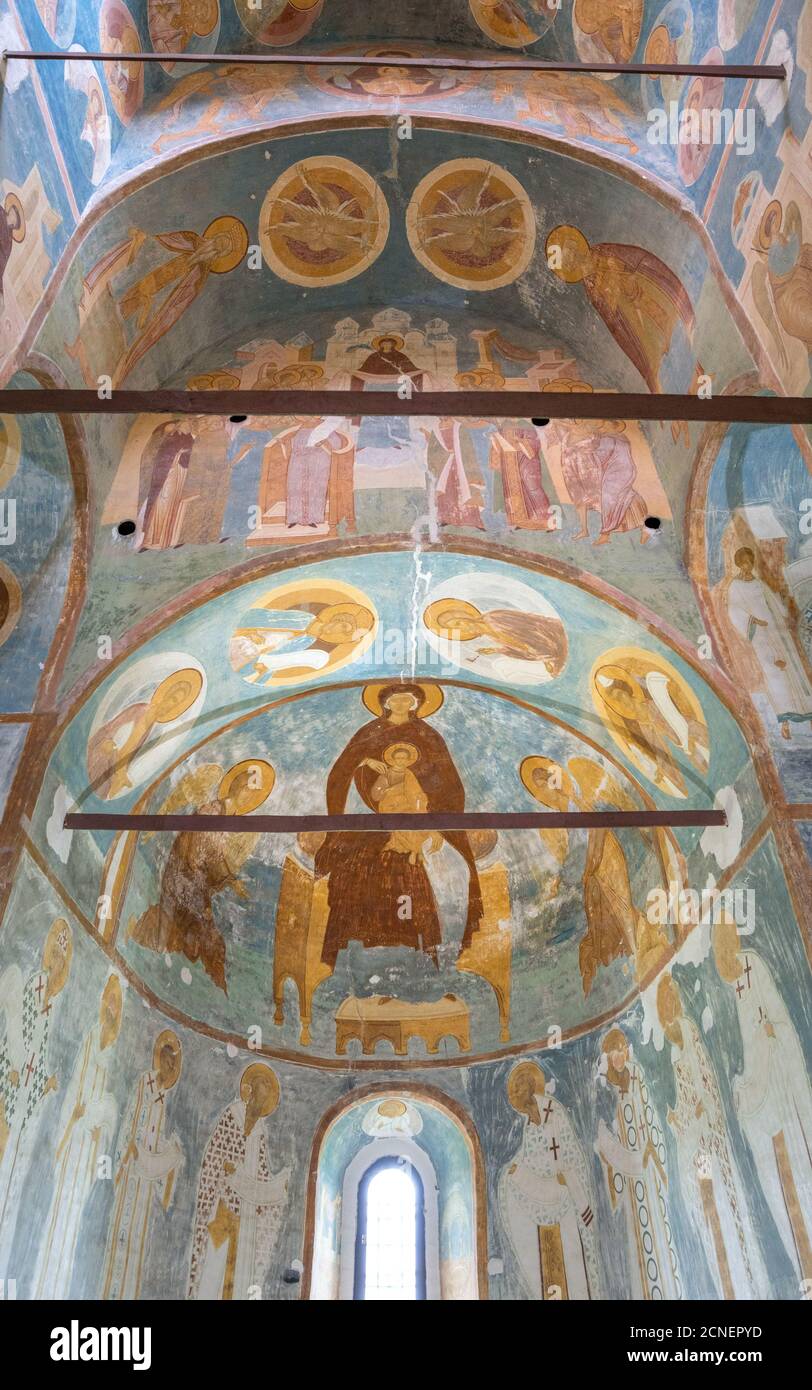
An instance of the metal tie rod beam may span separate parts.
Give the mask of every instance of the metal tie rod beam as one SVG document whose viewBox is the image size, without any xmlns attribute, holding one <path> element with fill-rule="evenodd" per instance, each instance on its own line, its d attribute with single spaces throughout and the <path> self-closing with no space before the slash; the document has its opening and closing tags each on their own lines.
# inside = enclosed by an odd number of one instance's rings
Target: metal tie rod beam
<svg viewBox="0 0 812 1390">
<path fill-rule="evenodd" d="M 393 54 L 399 67 L 438 68 L 472 71 L 588 72 L 592 73 L 691 76 L 720 76 L 724 78 L 785 80 L 787 74 L 784 65 L 756 64 L 752 65 L 700 64 L 628 64 L 571 62 L 500 56 L 481 58 L 447 56 L 441 53 L 431 56 L 401 55 L 393 42 Z M 151 52 L 122 53 L 8 50 L 1 57 L 15 60 L 62 61 L 190 63 L 351 67 L 363 66 L 378 67 L 387 60 L 387 54 L 365 55 L 294 53 L 251 54 Z"/>
<path fill-rule="evenodd" d="M 500 813 L 431 813 L 415 815 L 382 814 L 302 815 L 297 816 L 170 814 L 66 813 L 63 824 L 65 829 L 144 832 L 169 831 L 224 832 L 243 833 L 247 831 L 274 834 L 294 834 L 304 832 L 339 832 L 448 831 L 607 828 L 699 827 L 726 826 L 726 814 L 721 810 L 679 811 Z"/>
<path fill-rule="evenodd" d="M 311 415 L 355 417 L 392 416 L 473 418 L 580 419 L 620 418 L 625 420 L 682 421 L 801 425 L 812 424 L 812 397 L 722 395 L 707 400 L 688 394 L 499 391 L 415 392 L 402 400 L 396 393 L 324 390 L 148 391 L 113 390 L 110 399 L 101 397 L 96 390 L 44 389 L 0 389 L 0 412 L 13 415 L 50 414 L 88 414 L 117 415 L 158 414 L 263 417 Z"/>
</svg>

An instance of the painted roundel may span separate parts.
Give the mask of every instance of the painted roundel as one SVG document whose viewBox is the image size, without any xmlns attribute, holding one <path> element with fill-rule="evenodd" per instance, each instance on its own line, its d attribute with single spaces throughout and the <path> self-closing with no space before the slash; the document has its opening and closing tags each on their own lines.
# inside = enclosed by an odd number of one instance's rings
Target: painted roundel
<svg viewBox="0 0 812 1390">
<path fill-rule="evenodd" d="M 410 246 L 417 259 L 438 278 L 451 285 L 471 290 L 490 290 L 512 283 L 525 271 L 533 255 L 536 231 L 534 213 L 526 192 L 511 173 L 483 159 L 457 159 L 437 167 L 420 182 L 413 195 L 407 211 L 406 224 Z"/>
<path fill-rule="evenodd" d="M 4 564 L 0 562 L 0 647 L 6 641 L 16 626 L 19 619 L 22 607 L 22 595 L 19 583 L 12 571 Z"/>
<path fill-rule="evenodd" d="M 376 260 L 385 245 L 389 230 L 389 209 L 384 195 L 371 177 L 351 161 L 335 156 L 314 157 L 293 165 L 275 181 L 264 199 L 260 217 L 260 242 L 265 261 L 280 278 L 299 285 L 328 286 L 354 279 Z"/>
<path fill-rule="evenodd" d="M 533 44 L 547 32 L 554 22 L 559 10 L 555 5 L 546 6 L 538 4 L 538 0 L 469 0 L 470 12 L 480 29 L 498 44 L 516 48 Z"/>
<path fill-rule="evenodd" d="M 308 33 L 323 9 L 324 0 L 264 0 L 259 6 L 255 0 L 235 0 L 235 6 L 242 25 L 259 43 L 270 46 L 286 46 L 294 43 Z"/>
</svg>

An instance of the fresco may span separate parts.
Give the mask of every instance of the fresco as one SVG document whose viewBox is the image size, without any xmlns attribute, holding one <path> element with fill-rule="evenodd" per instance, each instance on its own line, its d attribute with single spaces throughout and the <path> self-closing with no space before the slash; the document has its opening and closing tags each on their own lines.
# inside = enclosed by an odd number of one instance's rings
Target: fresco
<svg viewBox="0 0 812 1390">
<path fill-rule="evenodd" d="M 560 581 L 479 558 L 433 554 L 411 633 L 402 628 L 402 593 L 417 581 L 412 555 L 395 553 L 305 566 L 281 584 L 259 579 L 225 593 L 173 625 L 108 680 L 67 731 L 51 764 L 34 830 L 42 851 L 107 938 L 158 996 L 237 1035 L 250 1017 L 277 1048 L 376 1058 L 383 1040 L 401 1057 L 454 1048 L 475 1054 L 538 1036 L 542 1019 L 571 1031 L 626 997 L 673 952 L 680 930 L 647 919 L 652 886 L 705 881 L 729 866 L 763 813 L 740 734 L 697 675 L 645 642 L 635 621 L 613 611 L 613 636 L 628 634 L 625 647 L 606 646 L 606 604 Z M 708 805 L 718 792 L 721 767 L 739 818 L 733 847 L 687 832 L 647 835 L 636 831 L 465 835 L 359 833 L 267 840 L 250 829 L 253 812 L 428 811 L 458 807 L 630 808 L 671 801 Z M 63 837 L 51 808 L 96 802 L 148 809 L 246 815 L 245 833 L 157 835 Z M 376 882 L 376 898 L 359 911 L 358 885 Z M 231 640 L 212 652 L 211 634 L 232 632 Z M 333 731 L 329 747 L 317 733 L 326 725 Z"/>
<path fill-rule="evenodd" d="M 714 614 L 733 669 L 747 682 L 791 800 L 806 800 L 812 764 L 812 663 L 809 518 L 810 463 L 789 430 L 774 429 L 761 432 L 757 442 L 733 429 L 714 464 L 708 490 L 708 577 Z"/>
<path fill-rule="evenodd" d="M 22 419 L 0 416 L 0 662 L 0 713 L 29 711 L 32 707 L 50 649 L 56 634 L 55 616 L 60 611 L 66 595 L 73 545 L 73 492 L 66 442 L 56 417 L 34 416 Z M 30 387 L 36 383 L 22 373 L 15 380 L 15 386 Z"/>
<path fill-rule="evenodd" d="M 429 1296 L 446 1299 L 798 1300 L 812 1277 L 812 1110 L 806 865 L 812 728 L 812 582 L 808 550 L 810 441 L 801 429 L 704 429 L 693 423 L 316 415 L 282 417 L 0 417 L 0 1096 L 0 1279 L 16 1279 L 19 1298 L 223 1300 L 351 1297 L 357 1180 L 376 1154 L 400 1155 L 430 1178 Z M 406 396 L 437 390 L 809 392 L 811 0 L 576 0 L 560 10 L 529 0 L 375 3 L 115 0 L 0 0 L 0 48 L 64 49 L 65 63 L 8 63 L 0 75 L 0 374 L 15 387 L 352 390 Z M 420 831 L 431 812 L 690 810 L 724 808 L 725 827 Z M 786 82 L 448 68 L 443 45 L 456 54 L 524 53 L 579 62 L 784 62 Z M 238 816 L 237 832 L 66 831 L 68 809 Z M 409 813 L 418 828 L 263 834 L 260 815 Z M 333 60 L 274 69 L 228 62 L 228 54 L 297 49 Z"/>
<path fill-rule="evenodd" d="M 807 996 L 793 989 L 795 973 L 806 970 L 769 836 L 751 859 L 746 875 L 763 901 L 750 939 L 702 927 L 654 992 L 611 1023 L 563 1046 L 462 1071 L 451 1062 L 430 1073 L 416 1065 L 407 1079 L 383 1072 L 376 1093 L 348 1101 L 342 1076 L 264 1060 L 244 1046 L 231 1048 L 180 1023 L 169 1027 L 114 970 L 28 858 L 16 886 L 19 904 L 2 979 L 7 1021 L 17 1019 L 22 990 L 49 1003 L 30 1008 L 26 1035 L 39 1079 L 23 1111 L 13 1089 L 4 1093 L 5 1123 L 15 1144 L 4 1146 L 3 1190 L 15 1214 L 23 1201 L 41 1219 L 4 1223 L 3 1261 L 26 1298 L 36 1277 L 78 1297 L 182 1298 L 186 1296 L 296 1298 L 300 1289 L 283 1282 L 283 1271 L 300 1259 L 313 1279 L 311 1297 L 336 1297 L 342 1238 L 341 1180 L 353 1158 L 374 1143 L 417 1145 L 436 1165 L 440 1202 L 437 1255 L 444 1297 L 472 1297 L 475 1207 L 487 1193 L 490 1298 L 723 1298 L 729 1280 L 741 1297 L 793 1298 L 808 1270 L 808 1233 L 802 1213 L 812 1179 L 808 1157 L 812 1096 L 795 1088 L 790 1114 L 785 1088 L 763 1084 L 797 1062 L 809 1024 Z M 86 1049 L 93 1049 L 95 1089 L 87 1114 L 105 1134 L 98 1177 L 60 1197 L 56 1170 L 77 1156 L 84 1119 L 67 1124 Z M 54 1259 L 50 1229 L 72 1235 L 74 1263 Z M 249 1174 L 262 1200 L 247 1214 L 236 1173 Z M 310 1161 L 319 1183 L 306 1233 L 304 1195 Z M 684 1118 L 698 1088 L 705 1104 L 701 1124 Z M 316 1132 L 319 1115 L 335 1116 L 325 1138 Z M 730 1204 L 747 1227 L 746 1252 Z M 758 1009 L 767 1009 L 772 1031 L 762 1028 Z"/>
</svg>

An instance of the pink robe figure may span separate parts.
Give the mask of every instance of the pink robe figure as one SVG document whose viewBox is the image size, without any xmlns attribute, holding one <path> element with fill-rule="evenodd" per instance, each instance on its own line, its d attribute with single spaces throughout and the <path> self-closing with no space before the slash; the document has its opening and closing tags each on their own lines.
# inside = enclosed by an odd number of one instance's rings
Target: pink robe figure
<svg viewBox="0 0 812 1390">
<path fill-rule="evenodd" d="M 463 459 L 463 447 L 460 432 L 460 422 L 450 419 L 440 419 L 435 424 L 432 435 L 428 439 L 428 463 L 430 470 L 436 477 L 436 498 L 437 518 L 439 525 L 467 526 L 485 530 L 481 515 L 481 502 L 474 497 Z M 476 469 L 475 459 L 471 450 L 470 467 Z"/>
<path fill-rule="evenodd" d="M 332 451 L 341 449 L 344 442 L 342 437 L 335 431 L 313 446 L 308 443 L 313 431 L 310 427 L 303 427 L 296 432 L 291 441 L 291 450 L 287 473 L 287 490 L 286 523 L 288 527 L 305 525 L 315 527 L 323 524 L 325 520 L 331 467 Z"/>
<path fill-rule="evenodd" d="M 147 497 L 144 504 L 137 546 L 139 550 L 173 548 L 181 543 L 184 515 L 191 499 L 184 496 L 191 454 L 194 446 L 194 436 L 188 433 L 169 430 L 160 441 L 155 454 Z"/>
<path fill-rule="evenodd" d="M 572 502 L 583 514 L 588 510 L 598 510 L 601 518 L 601 536 L 607 536 L 613 532 L 637 529 L 644 523 L 647 511 L 645 502 L 635 489 L 636 469 L 628 441 L 621 435 L 595 433 L 580 442 L 562 446 L 562 472 Z"/>
<path fill-rule="evenodd" d="M 514 528 L 541 530 L 553 529 L 550 503 L 542 482 L 541 442 L 536 428 L 522 423 L 506 422 L 493 437 L 491 466 L 500 471 L 508 525 Z"/>
</svg>

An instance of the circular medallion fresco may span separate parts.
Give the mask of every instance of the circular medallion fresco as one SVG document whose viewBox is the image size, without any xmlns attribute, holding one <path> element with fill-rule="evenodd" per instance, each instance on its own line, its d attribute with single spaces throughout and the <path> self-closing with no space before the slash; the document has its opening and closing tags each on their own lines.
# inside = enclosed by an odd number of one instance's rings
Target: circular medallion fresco
<svg viewBox="0 0 812 1390">
<path fill-rule="evenodd" d="M 10 415 L 0 415 L 0 488 L 4 488 L 16 474 L 19 463 L 21 450 L 21 440 L 19 428 L 16 418 Z"/>
<path fill-rule="evenodd" d="M 573 34 L 578 55 L 583 62 L 627 63 L 631 61 L 641 34 L 644 10 L 644 0 L 574 0 L 572 12 Z"/>
<path fill-rule="evenodd" d="M 233 0 L 242 26 L 258 43 L 270 46 L 286 46 L 294 43 L 308 33 L 323 9 L 324 0 L 264 0 L 259 4 L 254 0 Z"/>
<path fill-rule="evenodd" d="M 112 103 L 121 122 L 126 125 L 130 123 L 143 102 L 144 88 L 144 63 L 124 60 L 117 56 L 114 61 L 107 61 L 101 64 Z M 142 51 L 142 44 L 136 23 L 123 0 L 104 0 L 99 16 L 99 28 L 100 48 L 105 54 L 119 55 Z"/>
<path fill-rule="evenodd" d="M 403 59 L 421 55 L 425 50 L 418 45 L 389 45 L 365 48 L 360 56 L 380 59 L 380 65 L 360 65 L 356 68 L 321 66 L 307 69 L 307 77 L 319 89 L 335 96 L 364 101 L 371 97 L 395 97 L 402 101 L 458 95 L 477 85 L 478 73 L 441 68 L 415 68 L 403 65 Z M 341 53 L 358 54 L 358 43 L 333 50 L 337 58 Z"/>
<path fill-rule="evenodd" d="M 154 52 L 170 54 L 191 51 L 209 52 L 216 50 L 220 23 L 220 0 L 181 0 L 174 4 L 167 4 L 165 0 L 148 0 L 147 9 L 148 28 Z M 170 73 L 176 65 L 170 56 L 160 65 Z"/>
<path fill-rule="evenodd" d="M 0 561 L 0 647 L 7 640 L 18 623 L 22 606 L 22 597 L 19 583 L 12 571 Z"/>
<path fill-rule="evenodd" d="M 98 705 L 88 737 L 87 764 L 91 790 L 102 800 L 110 801 L 126 795 L 156 773 L 192 726 L 203 705 L 206 683 L 204 669 L 194 658 L 182 652 L 169 652 L 142 659 L 126 669 L 105 694 Z"/>
<path fill-rule="evenodd" d="M 706 780 L 710 758 L 708 727 L 700 702 L 686 680 L 664 659 L 642 649 L 626 647 L 605 651 L 594 664 L 590 680 L 593 702 L 605 726 L 620 749 L 657 789 L 669 795 L 683 799 Z"/>
<path fill-rule="evenodd" d="M 260 215 L 260 242 L 265 261 L 280 278 L 299 285 L 326 286 L 352 280 L 376 260 L 385 245 L 389 230 L 389 211 L 385 197 L 373 179 L 354 163 L 341 157 L 314 157 L 296 163 L 278 178 L 267 192 Z"/>
<path fill-rule="evenodd" d="M 534 213 L 527 194 L 512 174 L 484 159 L 459 159 L 443 164 L 424 177 L 415 190 L 407 211 L 406 224 L 410 246 L 418 261 L 434 275 L 448 284 L 472 290 L 491 290 L 511 283 L 523 273 L 533 256 L 536 231 Z"/>
<path fill-rule="evenodd" d="M 716 136 L 716 125 L 715 114 L 724 108 L 724 78 L 711 75 L 699 75 L 693 78 L 688 88 L 683 109 L 680 116 L 685 132 L 678 147 L 677 160 L 680 176 L 684 184 L 689 187 L 698 181 L 709 161 Z M 722 64 L 725 57 L 717 47 L 709 51 L 701 61 L 705 64 Z"/>
<path fill-rule="evenodd" d="M 543 6 L 536 0 L 469 0 L 471 14 L 481 30 L 497 43 L 504 46 L 518 48 L 533 44 L 549 31 L 559 10 L 555 5 Z"/>
<path fill-rule="evenodd" d="M 372 601 L 358 589 L 339 581 L 304 580 L 279 586 L 257 599 L 241 618 L 232 634 L 229 647 L 229 656 L 231 667 L 249 683 L 263 687 L 289 686 L 312 680 L 336 670 L 361 657 L 373 643 L 378 624 L 378 616 Z"/>
</svg>

